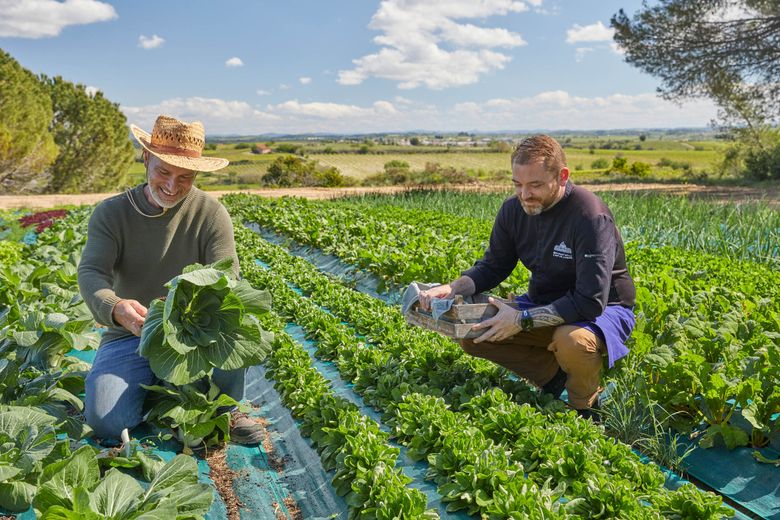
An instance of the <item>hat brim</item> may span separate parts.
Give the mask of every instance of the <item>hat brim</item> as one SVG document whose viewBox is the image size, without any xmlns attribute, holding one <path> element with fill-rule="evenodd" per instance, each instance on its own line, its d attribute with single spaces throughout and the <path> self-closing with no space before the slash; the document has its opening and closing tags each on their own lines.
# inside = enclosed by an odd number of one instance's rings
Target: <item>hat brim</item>
<svg viewBox="0 0 780 520">
<path fill-rule="evenodd" d="M 229 163 L 228 159 L 213 157 L 201 157 L 195 158 L 172 154 L 160 153 L 151 148 L 151 135 L 147 132 L 135 125 L 131 124 L 130 129 L 133 136 L 145 150 L 154 155 L 164 162 L 179 167 L 195 171 L 212 172 L 226 167 Z"/>
</svg>

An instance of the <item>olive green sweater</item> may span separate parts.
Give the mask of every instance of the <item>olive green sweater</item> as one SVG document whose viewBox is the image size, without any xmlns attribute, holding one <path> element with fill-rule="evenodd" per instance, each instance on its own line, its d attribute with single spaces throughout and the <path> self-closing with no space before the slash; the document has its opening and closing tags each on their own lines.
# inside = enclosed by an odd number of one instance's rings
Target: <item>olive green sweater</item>
<svg viewBox="0 0 780 520">
<path fill-rule="evenodd" d="M 89 221 L 87 242 L 78 268 L 78 281 L 81 294 L 97 322 L 110 327 L 102 337 L 101 344 L 132 334 L 128 330 L 112 321 L 113 308 L 120 299 L 135 299 L 148 308 L 152 300 L 168 293 L 164 284 L 179 274 L 185 266 L 194 263 L 208 264 L 228 257 L 234 258 L 234 270 L 238 275 L 238 263 L 231 219 L 225 208 L 215 199 L 194 187 L 183 201 L 160 216 L 153 218 L 141 215 L 130 203 L 128 196 L 132 197 L 139 209 L 147 215 L 158 215 L 163 212 L 149 203 L 143 191 L 145 183 L 126 193 L 105 200 L 96 207 Z"/>
</svg>

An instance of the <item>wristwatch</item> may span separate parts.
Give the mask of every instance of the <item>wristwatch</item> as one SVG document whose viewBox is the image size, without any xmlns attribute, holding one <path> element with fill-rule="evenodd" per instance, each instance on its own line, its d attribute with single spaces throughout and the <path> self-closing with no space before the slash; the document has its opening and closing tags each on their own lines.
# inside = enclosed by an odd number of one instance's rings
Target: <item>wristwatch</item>
<svg viewBox="0 0 780 520">
<path fill-rule="evenodd" d="M 521 312 L 521 327 L 522 331 L 530 331 L 534 327 L 533 319 L 528 309 L 523 309 Z"/>
</svg>

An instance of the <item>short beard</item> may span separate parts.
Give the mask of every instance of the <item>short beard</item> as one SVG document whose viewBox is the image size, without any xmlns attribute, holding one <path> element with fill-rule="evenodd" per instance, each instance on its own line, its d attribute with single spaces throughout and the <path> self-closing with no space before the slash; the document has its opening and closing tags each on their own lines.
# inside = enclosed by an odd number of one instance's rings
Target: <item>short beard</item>
<svg viewBox="0 0 780 520">
<path fill-rule="evenodd" d="M 166 202 L 159 198 L 154 188 L 149 185 L 149 190 L 152 198 L 159 206 L 165 209 L 170 209 L 174 207 L 180 203 L 185 197 L 182 198 L 174 202 Z"/>
<path fill-rule="evenodd" d="M 542 213 L 547 208 L 541 205 L 538 206 L 533 209 L 527 208 L 525 205 L 521 203 L 521 206 L 525 213 L 530 216 L 536 216 Z"/>
</svg>

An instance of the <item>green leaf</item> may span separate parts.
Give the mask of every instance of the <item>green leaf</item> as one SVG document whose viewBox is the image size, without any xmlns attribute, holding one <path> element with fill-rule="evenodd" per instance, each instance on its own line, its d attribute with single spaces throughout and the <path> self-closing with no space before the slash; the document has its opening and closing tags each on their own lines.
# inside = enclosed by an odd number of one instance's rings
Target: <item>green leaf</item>
<svg viewBox="0 0 780 520">
<path fill-rule="evenodd" d="M 36 486 L 27 482 L 19 481 L 0 483 L 0 508 L 4 509 L 10 512 L 21 512 L 28 509 L 36 492 Z"/>
<path fill-rule="evenodd" d="M 33 505 L 38 511 L 45 511 L 56 504 L 68 508 L 73 507 L 74 494 L 77 487 L 91 488 L 97 484 L 100 478 L 100 472 L 94 447 L 89 446 L 82 446 L 68 458 L 54 463 L 44 468 L 40 481 L 41 485 Z"/>
<path fill-rule="evenodd" d="M 722 438 L 727 448 L 731 450 L 739 446 L 744 446 L 748 444 L 749 439 L 748 435 L 745 431 L 738 427 L 726 424 L 711 425 L 701 438 L 698 444 L 703 448 L 709 448 L 713 447 L 718 436 Z"/>
<path fill-rule="evenodd" d="M 191 484 L 196 484 L 198 471 L 196 462 L 193 458 L 185 455 L 177 455 L 162 468 L 160 470 L 144 494 L 144 502 L 156 501 L 161 497 L 167 496 L 171 492 L 178 487 L 182 487 Z"/>
<path fill-rule="evenodd" d="M 264 290 L 260 290 L 253 288 L 249 282 L 245 280 L 239 280 L 233 290 L 234 294 L 238 297 L 246 312 L 258 314 L 270 310 L 271 306 L 271 297 L 269 292 Z"/>
<path fill-rule="evenodd" d="M 143 489 L 137 481 L 131 477 L 120 472 L 119 470 L 111 468 L 90 495 L 90 505 L 93 511 L 107 518 L 113 518 L 118 517 L 130 509 L 133 504 L 143 493 Z"/>
</svg>

